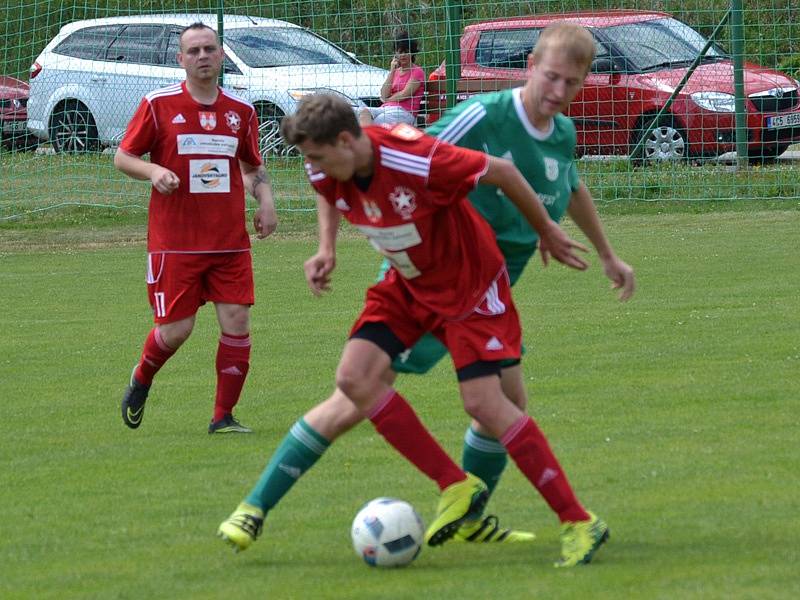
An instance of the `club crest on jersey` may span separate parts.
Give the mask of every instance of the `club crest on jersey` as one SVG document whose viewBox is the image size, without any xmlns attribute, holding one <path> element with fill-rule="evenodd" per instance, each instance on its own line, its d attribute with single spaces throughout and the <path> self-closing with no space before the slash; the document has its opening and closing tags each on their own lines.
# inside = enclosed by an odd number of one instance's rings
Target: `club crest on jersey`
<svg viewBox="0 0 800 600">
<path fill-rule="evenodd" d="M 397 186 L 392 193 L 389 194 L 389 198 L 395 211 L 405 220 L 410 220 L 412 217 L 412 213 L 416 210 L 417 206 L 415 200 L 415 195 L 413 191 L 403 186 Z"/>
<path fill-rule="evenodd" d="M 407 124 L 403 123 L 395 126 L 391 129 L 391 134 L 404 140 L 412 141 L 420 138 L 423 134 L 421 131 Z"/>
<path fill-rule="evenodd" d="M 378 205 L 374 202 L 370 200 L 362 200 L 362 205 L 366 216 L 371 223 L 379 223 L 382 219 L 382 213 Z"/>
<path fill-rule="evenodd" d="M 201 111 L 197 114 L 199 114 L 199 121 L 201 126 L 204 130 L 211 131 L 215 129 L 217 124 L 215 112 Z"/>
<path fill-rule="evenodd" d="M 559 171 L 559 166 L 558 161 L 552 158 L 548 157 L 544 157 L 545 173 L 546 178 L 550 181 L 553 182 L 558 179 Z"/>
<path fill-rule="evenodd" d="M 227 125 L 234 133 L 238 132 L 241 126 L 241 118 L 235 111 L 229 111 L 224 114 L 224 117 Z"/>
</svg>

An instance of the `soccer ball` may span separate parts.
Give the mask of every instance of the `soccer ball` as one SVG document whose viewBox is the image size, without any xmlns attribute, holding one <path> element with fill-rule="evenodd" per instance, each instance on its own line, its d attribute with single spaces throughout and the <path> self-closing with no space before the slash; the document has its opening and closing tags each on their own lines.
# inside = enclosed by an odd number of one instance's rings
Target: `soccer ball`
<svg viewBox="0 0 800 600">
<path fill-rule="evenodd" d="M 369 566 L 386 567 L 398 567 L 407 565 L 415 559 L 421 550 L 424 533 L 424 528 L 421 518 L 410 504 L 398 499 L 382 497 L 368 502 L 357 514 L 352 524 L 351 535 L 355 551 Z"/>
</svg>

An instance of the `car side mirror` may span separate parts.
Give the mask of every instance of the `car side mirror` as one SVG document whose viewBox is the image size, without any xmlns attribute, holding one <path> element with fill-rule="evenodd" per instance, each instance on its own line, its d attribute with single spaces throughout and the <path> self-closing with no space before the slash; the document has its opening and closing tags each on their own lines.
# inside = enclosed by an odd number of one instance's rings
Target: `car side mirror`
<svg viewBox="0 0 800 600">
<path fill-rule="evenodd" d="M 619 70 L 613 60 L 609 58 L 596 58 L 592 63 L 591 68 L 591 72 L 596 73 L 609 74 L 618 73 Z"/>
</svg>

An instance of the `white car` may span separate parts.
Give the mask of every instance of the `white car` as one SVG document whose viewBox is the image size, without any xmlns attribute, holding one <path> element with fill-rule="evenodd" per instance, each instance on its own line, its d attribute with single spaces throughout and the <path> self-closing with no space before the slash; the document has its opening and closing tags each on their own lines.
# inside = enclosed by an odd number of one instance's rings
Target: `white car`
<svg viewBox="0 0 800 600">
<path fill-rule="evenodd" d="M 50 140 L 57 152 L 80 153 L 118 144 L 142 97 L 152 90 L 181 81 L 186 77 L 176 58 L 181 29 L 199 21 L 217 30 L 217 15 L 173 14 L 133 16 L 79 21 L 64 26 L 37 58 L 30 69 L 30 96 L 27 107 L 29 129 L 42 140 Z M 226 55 L 224 66 L 224 87 L 254 104 L 259 114 L 262 153 L 283 151 L 278 128 L 281 117 L 295 111 L 298 101 L 306 94 L 322 91 L 339 93 L 348 99 L 356 110 L 365 106 L 378 106 L 381 86 L 387 75 L 386 70 L 364 64 L 353 55 L 305 28 L 280 20 L 226 14 L 223 21 L 223 44 Z"/>
</svg>

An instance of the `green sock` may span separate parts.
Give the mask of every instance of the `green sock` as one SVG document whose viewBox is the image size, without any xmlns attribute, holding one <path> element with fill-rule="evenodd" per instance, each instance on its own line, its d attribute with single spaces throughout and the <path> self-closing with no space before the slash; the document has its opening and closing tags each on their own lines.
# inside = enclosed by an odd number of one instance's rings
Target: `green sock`
<svg viewBox="0 0 800 600">
<path fill-rule="evenodd" d="M 470 425 L 465 434 L 462 457 L 462 466 L 464 470 L 473 473 L 485 482 L 491 494 L 498 483 L 501 475 L 508 461 L 507 453 L 503 445 L 496 439 L 479 434 Z"/>
<path fill-rule="evenodd" d="M 329 446 L 330 442 L 313 429 L 301 418 L 292 427 L 276 450 L 255 486 L 245 500 L 247 504 L 261 508 L 265 513 L 274 507 L 304 473 L 312 467 Z"/>
</svg>

